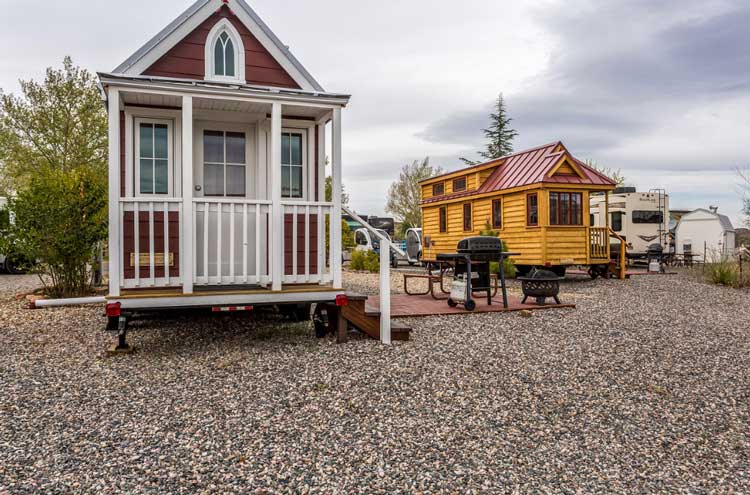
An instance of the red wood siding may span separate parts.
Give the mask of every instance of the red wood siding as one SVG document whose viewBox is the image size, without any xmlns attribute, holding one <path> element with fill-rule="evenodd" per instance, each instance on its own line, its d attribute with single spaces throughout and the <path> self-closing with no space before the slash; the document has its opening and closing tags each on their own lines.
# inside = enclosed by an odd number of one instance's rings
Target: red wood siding
<svg viewBox="0 0 750 495">
<path fill-rule="evenodd" d="M 284 240 L 285 248 L 284 252 L 285 268 L 285 275 L 293 275 L 293 214 L 286 214 L 284 220 Z M 310 253 L 309 257 L 310 269 L 310 274 L 317 274 L 318 250 L 318 239 L 317 235 L 318 221 L 318 216 L 315 214 L 310 214 L 310 226 L 309 245 Z M 298 215 L 297 220 L 297 249 L 296 253 L 297 265 L 297 274 L 305 274 L 305 219 L 304 215 Z"/>
<path fill-rule="evenodd" d="M 123 224 L 124 238 L 124 273 L 125 279 L 135 279 L 135 269 L 130 262 L 130 257 L 135 251 L 134 218 L 134 212 L 125 212 Z M 179 277 L 180 254 L 179 249 L 179 212 L 169 212 L 168 218 L 169 224 L 169 251 L 174 254 L 174 264 L 169 269 L 169 276 L 174 277 Z M 142 255 L 150 252 L 149 218 L 148 212 L 139 212 L 139 250 Z M 154 212 L 154 253 L 164 253 L 164 212 Z M 140 267 L 140 278 L 150 278 L 150 265 Z M 156 265 L 155 270 L 155 277 L 164 277 L 164 265 Z"/>
<path fill-rule="evenodd" d="M 245 50 L 246 79 L 248 84 L 255 84 L 300 89 L 299 85 L 292 78 L 263 46 L 258 40 L 231 11 L 227 6 L 222 6 L 220 10 L 209 18 L 145 71 L 144 75 L 204 80 L 205 76 L 205 46 L 208 35 L 213 26 L 223 18 L 228 19 L 241 35 Z"/>
</svg>

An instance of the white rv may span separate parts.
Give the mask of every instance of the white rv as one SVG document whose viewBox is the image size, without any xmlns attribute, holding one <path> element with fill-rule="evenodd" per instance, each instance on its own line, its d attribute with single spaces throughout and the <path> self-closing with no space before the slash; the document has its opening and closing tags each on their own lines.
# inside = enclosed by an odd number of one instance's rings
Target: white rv
<svg viewBox="0 0 750 495">
<path fill-rule="evenodd" d="M 704 252 L 709 263 L 713 259 L 733 254 L 735 250 L 735 230 L 729 217 L 720 214 L 713 207 L 711 210 L 699 209 L 684 215 L 681 219 L 676 229 L 676 246 L 677 254 L 693 254 L 696 260 L 704 261 Z"/>
<path fill-rule="evenodd" d="M 628 251 L 628 258 L 645 258 L 649 247 L 654 244 L 660 244 L 664 252 L 669 252 L 670 243 L 669 238 L 669 197 L 664 190 L 653 190 L 647 193 L 637 192 L 635 188 L 623 187 L 615 190 L 609 197 L 609 224 L 614 232 L 625 238 L 630 247 Z M 606 227 L 605 217 L 607 208 L 605 198 L 602 194 L 590 197 L 591 226 Z"/>
</svg>

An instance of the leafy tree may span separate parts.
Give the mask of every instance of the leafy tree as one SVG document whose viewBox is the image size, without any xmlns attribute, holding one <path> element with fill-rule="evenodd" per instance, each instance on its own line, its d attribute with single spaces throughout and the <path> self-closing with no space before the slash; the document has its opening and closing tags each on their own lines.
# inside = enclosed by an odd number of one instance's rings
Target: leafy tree
<svg viewBox="0 0 750 495">
<path fill-rule="evenodd" d="M 94 76 L 87 71 L 74 66 L 70 58 L 66 57 L 60 70 L 48 68 L 44 82 L 21 81 L 23 98 L 10 94 L 0 93 L 0 159 L 5 163 L 6 173 L 15 189 L 19 187 L 44 168 L 58 169 L 66 172 L 82 167 L 86 167 L 106 176 L 107 166 L 107 115 Z"/>
<path fill-rule="evenodd" d="M 420 182 L 442 173 L 442 168 L 430 166 L 429 156 L 420 162 L 415 160 L 411 165 L 405 165 L 402 169 L 399 179 L 392 184 L 389 189 L 386 207 L 387 212 L 393 214 L 397 221 L 401 223 L 399 236 L 403 237 L 409 228 L 419 228 L 422 224 L 422 213 L 420 205 L 422 195 Z"/>
<path fill-rule="evenodd" d="M 518 132 L 511 127 L 512 119 L 507 114 L 503 95 L 501 92 L 496 102 L 496 113 L 490 114 L 490 126 L 483 131 L 488 141 L 485 150 L 478 153 L 484 160 L 489 161 L 509 155 L 513 153 L 513 141 L 518 136 Z M 470 165 L 474 165 L 480 162 L 464 158 L 460 159 Z"/>
<path fill-rule="evenodd" d="M 346 250 L 355 246 L 354 238 L 354 234 L 346 221 L 342 219 L 341 230 L 342 228 L 342 249 Z M 333 186 L 332 177 L 328 176 L 325 180 L 325 198 L 327 202 L 333 201 Z M 342 206 L 349 207 L 349 195 L 344 191 L 344 187 L 342 184 Z M 326 249 L 329 249 L 330 241 L 330 227 L 329 223 L 326 223 Z"/>
<path fill-rule="evenodd" d="M 595 161 L 591 160 L 587 160 L 586 165 L 595 170 L 606 176 L 615 182 L 617 186 L 621 186 L 625 185 L 626 181 L 626 177 L 622 173 L 621 169 L 615 170 L 607 167 L 599 166 Z"/>
<path fill-rule="evenodd" d="M 333 201 L 333 179 L 331 176 L 327 176 L 325 180 L 325 197 L 327 202 Z M 342 183 L 342 206 L 347 207 L 349 206 L 349 195 L 345 192 L 345 188 Z"/>
<path fill-rule="evenodd" d="M 740 169 L 739 168 L 737 172 L 739 176 L 741 181 L 740 186 L 740 193 L 742 194 L 743 206 L 742 211 L 745 217 L 746 226 L 750 227 L 750 165 L 744 170 Z"/>
<path fill-rule="evenodd" d="M 71 297 L 88 294 L 91 288 L 92 276 L 91 262 L 95 257 L 99 243 L 107 234 L 107 182 L 91 169 L 85 167 L 68 171 L 45 167 L 29 178 L 27 183 L 8 202 L 9 210 L 13 212 L 14 220 L 9 226 L 9 234 L 3 238 L 1 249 L 7 252 L 13 252 L 22 259 L 38 261 L 37 270 L 48 294 L 54 297 Z"/>
<path fill-rule="evenodd" d="M 39 261 L 39 272 L 51 295 L 65 296 L 85 293 L 90 284 L 89 269 L 97 244 L 107 237 L 107 117 L 95 79 L 89 72 L 74 66 L 70 57 L 65 57 L 62 69 L 48 68 L 44 82 L 21 81 L 22 97 L 0 92 L 0 174 L 5 181 L 3 185 L 7 191 L 13 191 L 15 197 L 9 200 L 8 208 L 15 220 L 8 236 L 4 236 L 5 249 L 10 249 L 23 259 Z"/>
</svg>

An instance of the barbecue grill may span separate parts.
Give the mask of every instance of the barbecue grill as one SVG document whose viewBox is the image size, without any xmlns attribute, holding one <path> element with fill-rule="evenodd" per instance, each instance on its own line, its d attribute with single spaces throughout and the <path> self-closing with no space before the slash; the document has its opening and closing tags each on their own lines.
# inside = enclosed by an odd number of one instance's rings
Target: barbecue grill
<svg viewBox="0 0 750 495">
<path fill-rule="evenodd" d="M 439 254 L 436 258 L 440 261 L 448 261 L 454 264 L 454 278 L 466 283 L 466 294 L 464 302 L 464 308 L 472 312 L 476 307 L 476 302 L 471 298 L 475 292 L 486 292 L 487 305 L 492 305 L 492 296 L 495 288 L 492 286 L 491 263 L 495 262 L 499 263 L 504 307 L 508 308 L 507 297 L 507 292 L 503 267 L 503 260 L 507 257 L 518 253 L 504 253 L 501 238 L 486 236 L 464 238 L 458 242 L 456 253 L 448 254 Z M 447 303 L 452 307 L 458 306 L 458 302 L 452 298 Z"/>
</svg>

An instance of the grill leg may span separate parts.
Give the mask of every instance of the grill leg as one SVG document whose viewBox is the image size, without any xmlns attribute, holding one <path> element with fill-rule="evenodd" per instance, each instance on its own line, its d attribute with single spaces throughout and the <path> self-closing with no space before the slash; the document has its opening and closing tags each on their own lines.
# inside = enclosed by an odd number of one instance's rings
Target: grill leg
<svg viewBox="0 0 750 495">
<path fill-rule="evenodd" d="M 508 306 L 507 289 L 505 277 L 504 264 L 503 262 L 504 260 L 501 256 L 499 262 L 500 278 L 502 290 L 503 305 L 504 309 L 508 309 L 509 305 Z M 525 304 L 525 299 L 524 302 Z"/>
</svg>

